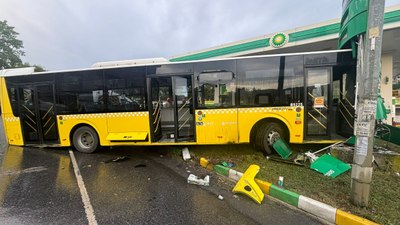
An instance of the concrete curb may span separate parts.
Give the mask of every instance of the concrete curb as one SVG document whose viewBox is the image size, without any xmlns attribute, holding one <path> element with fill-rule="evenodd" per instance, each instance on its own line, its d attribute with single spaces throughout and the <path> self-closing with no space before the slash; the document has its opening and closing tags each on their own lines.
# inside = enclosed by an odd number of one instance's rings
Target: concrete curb
<svg viewBox="0 0 400 225">
<path fill-rule="evenodd" d="M 279 187 L 266 181 L 255 179 L 255 181 L 260 187 L 264 194 L 268 195 L 272 197 L 280 200 L 298 208 L 311 214 L 327 221 L 328 222 L 340 225 L 376 225 L 377 223 L 371 221 L 354 215 L 343 211 L 326 204 L 313 199 L 309 198 Z M 237 181 L 242 177 L 243 173 L 237 171 L 221 165 L 217 165 L 213 166 L 205 159 L 201 157 L 200 162 L 202 167 L 210 169 L 222 175 L 230 178 Z"/>
</svg>

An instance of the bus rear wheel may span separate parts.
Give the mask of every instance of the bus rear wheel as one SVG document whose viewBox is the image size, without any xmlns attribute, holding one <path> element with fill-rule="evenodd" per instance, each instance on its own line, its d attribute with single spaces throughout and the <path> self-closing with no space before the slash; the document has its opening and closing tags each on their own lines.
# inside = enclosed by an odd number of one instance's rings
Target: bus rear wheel
<svg viewBox="0 0 400 225">
<path fill-rule="evenodd" d="M 76 150 L 83 153 L 92 153 L 98 149 L 99 145 L 99 140 L 98 136 L 96 132 L 93 128 L 87 126 L 84 126 L 80 127 L 76 130 L 75 131 L 73 135 L 73 144 Z"/>
<path fill-rule="evenodd" d="M 285 139 L 286 135 L 285 131 L 282 127 L 282 126 L 277 123 L 273 122 L 262 124 L 257 133 L 256 140 L 256 142 L 257 148 L 263 151 L 267 155 L 268 155 L 272 154 L 274 150 L 273 149 L 272 144 L 277 140 L 281 138 Z"/>
</svg>

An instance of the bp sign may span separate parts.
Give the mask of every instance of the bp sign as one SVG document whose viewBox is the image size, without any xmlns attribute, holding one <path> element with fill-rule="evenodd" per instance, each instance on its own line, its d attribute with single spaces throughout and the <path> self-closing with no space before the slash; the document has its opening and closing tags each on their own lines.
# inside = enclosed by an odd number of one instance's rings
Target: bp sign
<svg viewBox="0 0 400 225">
<path fill-rule="evenodd" d="M 273 35 L 270 39 L 270 45 L 276 48 L 282 47 L 284 45 L 288 42 L 288 38 L 289 39 L 287 34 L 280 32 L 281 33 L 277 33 Z"/>
<path fill-rule="evenodd" d="M 339 35 L 338 47 L 341 49 L 343 48 L 347 48 L 351 47 L 351 42 L 355 43 L 357 35 L 361 34 L 366 32 L 368 15 L 368 8 L 369 0 L 343 0 L 342 4 L 343 6 L 343 10 Z"/>
</svg>

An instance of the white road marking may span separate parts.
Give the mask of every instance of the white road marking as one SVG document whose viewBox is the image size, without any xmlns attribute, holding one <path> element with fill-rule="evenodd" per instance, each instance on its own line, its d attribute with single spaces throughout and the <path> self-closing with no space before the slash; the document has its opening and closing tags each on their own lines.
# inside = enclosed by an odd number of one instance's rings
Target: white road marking
<svg viewBox="0 0 400 225">
<path fill-rule="evenodd" d="M 96 225 L 98 224 L 96 220 L 93 208 L 90 202 L 89 196 L 85 187 L 84 182 L 82 177 L 77 163 L 74 155 L 73 151 L 70 150 L 69 152 L 70 156 L 74 169 L 75 174 L 80 191 L 86 214 L 89 224 L 90 225 Z"/>
<path fill-rule="evenodd" d="M 40 172 L 46 170 L 47 170 L 47 168 L 40 166 L 38 167 L 33 167 L 25 169 L 19 171 L 11 170 L 4 171 L 0 171 L 0 176 L 7 176 L 16 175 L 24 173 Z"/>
</svg>

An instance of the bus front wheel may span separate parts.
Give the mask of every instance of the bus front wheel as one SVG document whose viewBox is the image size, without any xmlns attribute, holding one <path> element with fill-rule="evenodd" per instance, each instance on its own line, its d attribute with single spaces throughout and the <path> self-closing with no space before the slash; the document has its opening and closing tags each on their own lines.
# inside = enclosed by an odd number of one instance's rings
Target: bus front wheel
<svg viewBox="0 0 400 225">
<path fill-rule="evenodd" d="M 98 136 L 96 132 L 93 128 L 87 126 L 84 126 L 80 127 L 74 132 L 73 137 L 73 144 L 76 150 L 83 153 L 93 153 L 99 146 L 99 140 Z"/>
<path fill-rule="evenodd" d="M 262 124 L 258 131 L 256 139 L 257 145 L 258 148 L 264 151 L 266 155 L 270 155 L 274 151 L 272 145 L 275 141 L 281 138 L 285 139 L 286 136 L 285 131 L 282 127 L 282 126 L 277 123 L 273 122 Z"/>
</svg>

